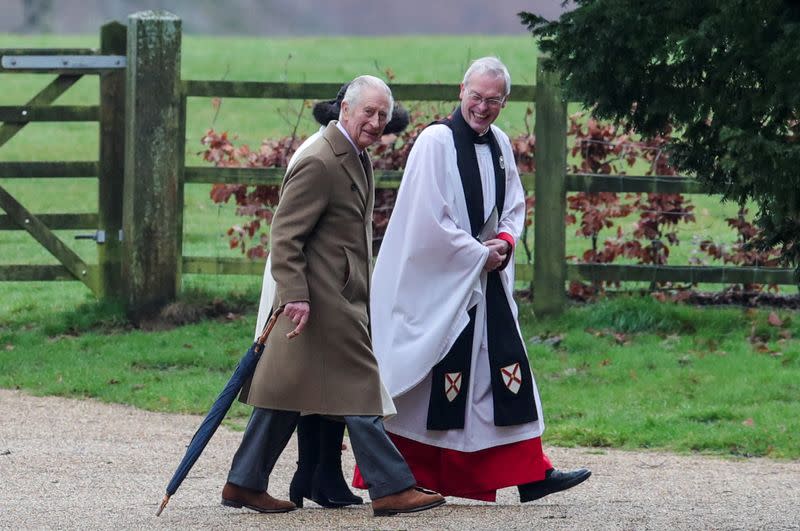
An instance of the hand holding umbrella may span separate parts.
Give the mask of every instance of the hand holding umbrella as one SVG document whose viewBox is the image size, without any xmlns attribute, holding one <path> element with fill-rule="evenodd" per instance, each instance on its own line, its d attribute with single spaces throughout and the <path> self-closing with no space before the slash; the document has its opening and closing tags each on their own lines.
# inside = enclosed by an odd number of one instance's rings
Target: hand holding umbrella
<svg viewBox="0 0 800 531">
<path fill-rule="evenodd" d="M 262 333 L 256 340 L 239 362 L 230 379 L 219 395 L 191 440 L 183 458 L 166 489 L 166 493 L 155 516 L 159 516 L 166 506 L 171 496 L 175 493 L 219 426 L 245 382 L 252 374 L 262 353 L 267 339 L 279 316 L 285 310 L 278 307 L 267 322 Z M 305 318 L 291 334 L 297 335 L 305 325 L 308 316 L 306 312 Z"/>
<path fill-rule="evenodd" d="M 287 334 L 287 338 L 291 339 L 300 334 L 305 327 L 309 317 L 310 311 L 310 305 L 304 301 L 300 301 L 296 302 L 291 302 L 286 304 L 283 310 L 285 315 L 296 324 L 296 328 Z"/>
</svg>

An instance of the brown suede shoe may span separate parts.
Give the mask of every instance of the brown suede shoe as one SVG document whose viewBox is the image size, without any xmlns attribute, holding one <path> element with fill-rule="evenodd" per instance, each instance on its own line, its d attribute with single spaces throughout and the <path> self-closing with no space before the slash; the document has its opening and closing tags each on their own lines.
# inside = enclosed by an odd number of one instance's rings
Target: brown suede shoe
<svg viewBox="0 0 800 531">
<path fill-rule="evenodd" d="M 372 501 L 372 506 L 373 516 L 390 516 L 402 513 L 412 513 L 426 510 L 443 505 L 446 501 L 444 497 L 437 493 L 417 487 L 413 487 L 398 493 L 378 498 Z"/>
<path fill-rule="evenodd" d="M 224 486 L 222 493 L 222 499 L 221 503 L 226 506 L 237 508 L 245 507 L 263 513 L 279 513 L 292 511 L 297 508 L 295 504 L 289 501 L 275 499 L 266 492 L 258 491 L 238 486 L 228 482 Z"/>
</svg>

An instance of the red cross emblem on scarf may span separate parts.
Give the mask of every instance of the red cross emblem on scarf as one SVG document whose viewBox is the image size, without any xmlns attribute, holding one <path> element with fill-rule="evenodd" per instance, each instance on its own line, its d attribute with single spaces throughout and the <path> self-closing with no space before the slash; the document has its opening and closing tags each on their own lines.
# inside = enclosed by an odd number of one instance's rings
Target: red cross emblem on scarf
<svg viewBox="0 0 800 531">
<path fill-rule="evenodd" d="M 522 383 L 520 372 L 520 364 L 517 362 L 500 369 L 504 384 L 512 393 L 517 394 Z"/>
<path fill-rule="evenodd" d="M 460 391 L 462 380 L 462 372 L 456 372 L 454 373 L 445 373 L 445 393 L 448 401 L 452 402 L 458 395 Z"/>
</svg>

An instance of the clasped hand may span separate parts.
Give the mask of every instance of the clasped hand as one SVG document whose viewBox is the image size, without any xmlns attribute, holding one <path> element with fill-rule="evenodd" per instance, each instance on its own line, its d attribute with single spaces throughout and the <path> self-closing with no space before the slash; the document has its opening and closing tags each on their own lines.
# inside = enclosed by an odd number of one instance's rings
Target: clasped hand
<svg viewBox="0 0 800 531">
<path fill-rule="evenodd" d="M 484 271 L 490 272 L 495 270 L 501 266 L 504 262 L 510 249 L 510 245 L 507 241 L 496 238 L 485 241 L 484 246 L 488 247 L 490 252 L 484 266 Z"/>
</svg>

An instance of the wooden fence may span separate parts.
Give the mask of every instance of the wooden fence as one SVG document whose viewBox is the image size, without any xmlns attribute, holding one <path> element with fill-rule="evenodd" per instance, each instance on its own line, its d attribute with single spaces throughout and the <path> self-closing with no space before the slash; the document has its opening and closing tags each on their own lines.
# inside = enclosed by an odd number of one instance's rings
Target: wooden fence
<svg viewBox="0 0 800 531">
<path fill-rule="evenodd" d="M 99 213 L 34 215 L 0 193 L 0 205 L 9 215 L 0 217 L 0 229 L 26 229 L 61 260 L 64 266 L 0 267 L 0 280 L 40 280 L 69 277 L 82 279 L 101 297 L 123 297 L 132 314 L 145 313 L 174 299 L 180 287 L 182 274 L 263 274 L 263 263 L 232 258 L 182 256 L 184 189 L 186 183 L 280 184 L 284 169 L 224 168 L 184 165 L 187 97 L 326 99 L 338 91 L 340 83 L 293 83 L 180 80 L 181 20 L 167 13 L 144 12 L 130 15 L 127 28 L 114 22 L 101 29 L 101 51 L 37 50 L 41 55 L 100 54 L 125 54 L 128 66 L 123 70 L 86 70 L 101 75 L 100 106 L 83 107 L 45 107 L 74 82 L 77 71 L 61 72 L 57 80 L 23 107 L 0 107 L 0 117 L 7 123 L 0 128 L 0 146 L 24 123 L 37 120 L 99 120 L 101 132 L 99 162 L 0 163 L 0 177 L 99 176 Z M 699 193 L 699 187 L 693 179 L 640 176 L 578 175 L 567 173 L 566 110 L 557 76 L 539 69 L 536 85 L 515 85 L 509 99 L 534 104 L 537 174 L 522 174 L 523 188 L 536 193 L 533 264 L 518 264 L 518 279 L 532 282 L 536 315 L 558 314 L 565 306 L 565 283 L 569 280 L 598 281 L 668 281 L 722 283 L 796 283 L 793 270 L 753 268 L 595 264 L 567 264 L 565 256 L 566 193 L 572 191 Z M 96 266 L 86 264 L 46 238 L 47 228 L 98 228 L 104 235 Z M 459 85 L 404 84 L 390 86 L 396 99 L 404 101 L 456 101 Z M 401 171 L 376 171 L 376 188 L 398 188 Z M 18 115 L 27 108 L 28 112 L 22 121 Z"/>
<path fill-rule="evenodd" d="M 56 78 L 23 105 L 0 107 L 0 148 L 31 122 L 98 122 L 100 131 L 98 161 L 0 162 L 0 178 L 25 179 L 43 177 L 69 178 L 84 177 L 98 178 L 98 212 L 76 214 L 32 213 L 0 185 L 0 207 L 6 214 L 0 216 L 0 230 L 26 230 L 41 245 L 60 261 L 60 265 L 0 265 L 0 281 L 31 281 L 76 279 L 81 281 L 99 297 L 114 298 L 123 296 L 120 267 L 122 254 L 121 240 L 122 216 L 121 192 L 123 184 L 123 153 L 125 104 L 124 100 L 125 80 L 126 27 L 116 22 L 101 27 L 101 49 L 5 49 L 0 52 L 3 61 L 0 72 L 54 74 Z M 56 106 L 51 104 L 85 75 L 99 75 L 99 105 L 83 106 Z M 88 264 L 52 232 L 58 230 L 97 230 L 91 237 L 103 244 L 98 247 L 98 264 Z"/>
</svg>

